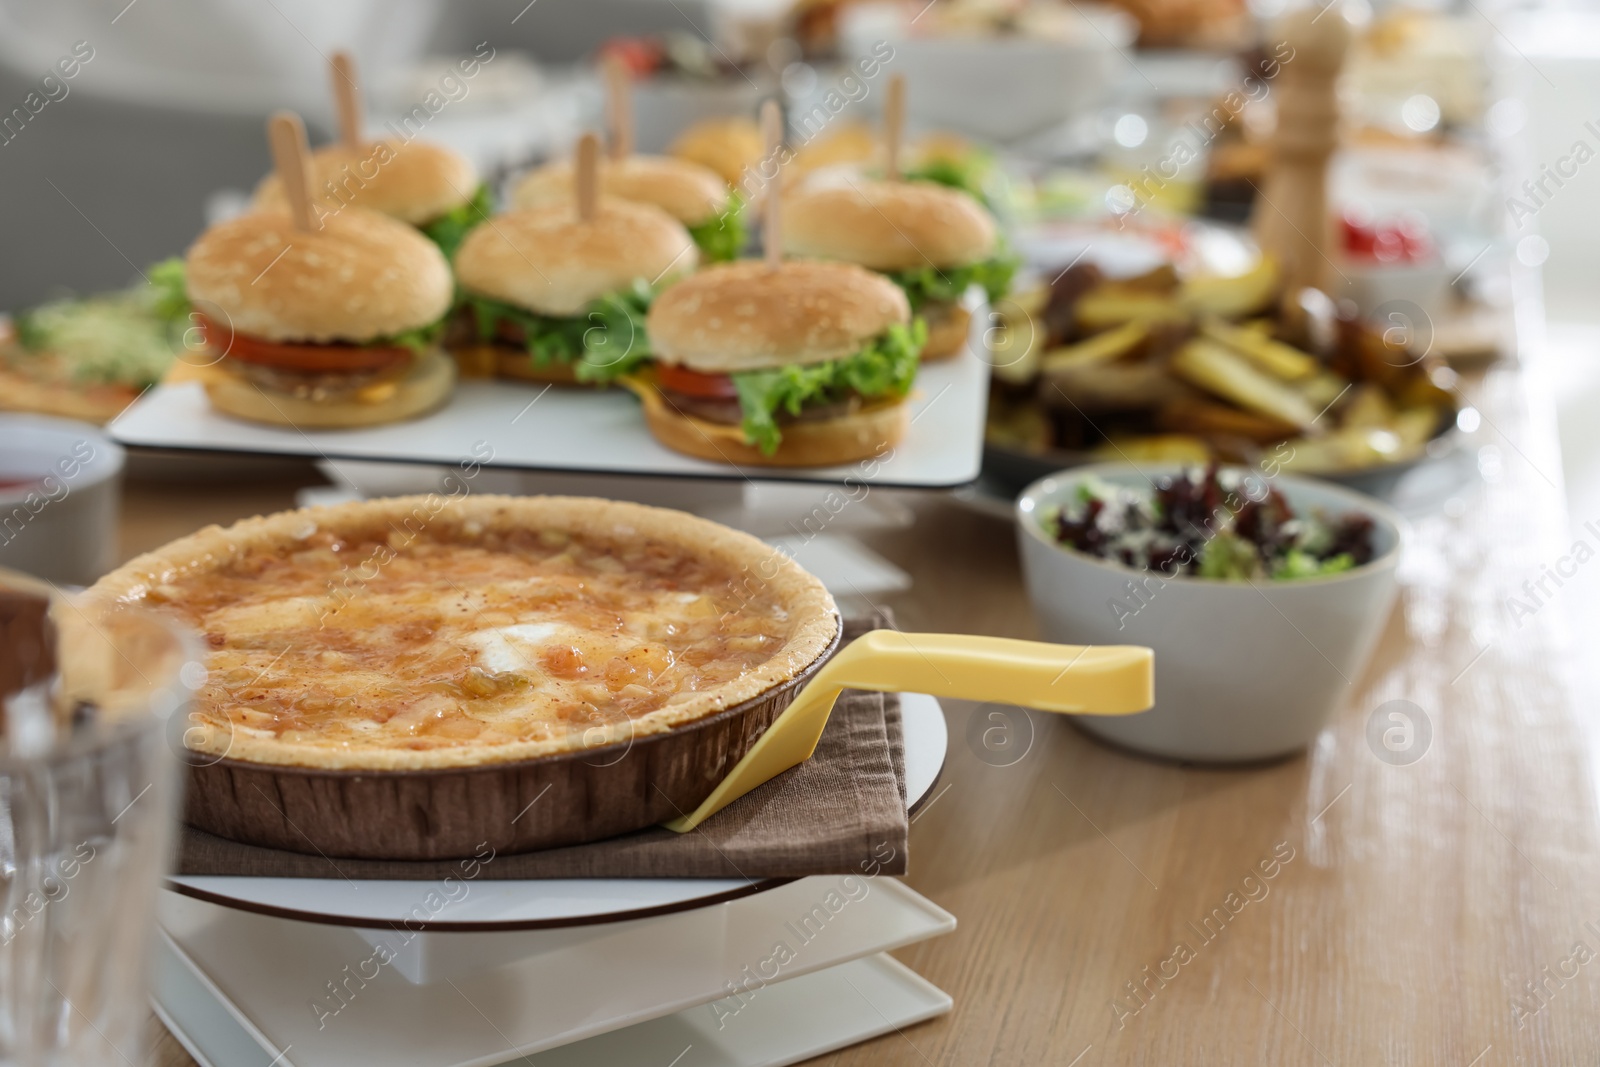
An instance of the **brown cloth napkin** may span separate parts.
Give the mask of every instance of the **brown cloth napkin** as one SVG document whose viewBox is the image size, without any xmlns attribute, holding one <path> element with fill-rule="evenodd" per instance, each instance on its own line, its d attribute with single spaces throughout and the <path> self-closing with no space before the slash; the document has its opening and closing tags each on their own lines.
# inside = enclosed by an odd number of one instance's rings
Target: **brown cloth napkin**
<svg viewBox="0 0 1600 1067">
<path fill-rule="evenodd" d="M 481 879 L 635 878 L 759 878 L 854 873 L 904 874 L 908 831 L 904 775 L 904 750 L 899 702 L 896 695 L 848 691 L 838 701 L 812 758 L 729 805 L 694 832 L 679 834 L 657 827 L 594 843 L 515 855 L 500 855 L 479 867 Z M 180 839 L 177 873 L 187 875 L 416 880 L 432 881 L 460 874 L 460 861 L 385 861 L 325 858 L 239 844 L 185 826 Z M 870 630 L 893 625 L 885 615 L 845 620 L 844 642 Z"/>
</svg>

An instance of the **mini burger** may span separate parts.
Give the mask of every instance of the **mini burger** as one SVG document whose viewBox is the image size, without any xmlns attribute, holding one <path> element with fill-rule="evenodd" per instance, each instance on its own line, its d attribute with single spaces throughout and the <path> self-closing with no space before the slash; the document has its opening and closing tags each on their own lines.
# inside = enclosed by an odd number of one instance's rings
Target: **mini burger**
<svg viewBox="0 0 1600 1067">
<path fill-rule="evenodd" d="M 699 261 L 696 247 L 685 227 L 658 207 L 618 199 L 600 198 L 591 219 L 581 219 L 570 182 L 563 198 L 499 215 L 467 236 L 454 258 L 463 308 L 476 340 L 455 350 L 463 368 L 545 382 L 604 384 L 637 366 L 651 354 L 644 320 L 655 288 L 692 272 Z"/>
<path fill-rule="evenodd" d="M 734 260 L 744 248 L 746 233 L 742 217 L 742 203 L 720 176 L 706 167 L 677 158 L 646 155 L 628 155 L 620 159 L 601 159 L 597 170 L 601 195 L 657 206 L 686 227 L 698 248 L 703 262 Z M 512 199 L 516 208 L 528 208 L 571 198 L 575 171 L 574 161 L 563 160 L 537 168 L 525 176 L 514 189 Z"/>
<path fill-rule="evenodd" d="M 319 148 L 309 155 L 309 183 L 317 219 L 325 219 L 351 207 L 377 212 L 419 228 L 449 257 L 467 233 L 493 212 L 492 197 L 470 161 L 445 146 L 426 142 L 382 138 L 351 146 L 342 141 Z M 275 173 L 262 180 L 255 193 L 255 207 L 263 209 L 284 209 L 286 202 L 282 182 Z"/>
<path fill-rule="evenodd" d="M 319 229 L 298 228 L 289 211 L 267 210 L 238 217 L 205 231 L 186 254 L 186 292 L 213 362 L 202 376 L 211 403 L 220 411 L 246 420 L 305 428 L 357 427 L 398 421 L 427 412 L 448 398 L 455 380 L 455 365 L 437 345 L 454 292 L 449 266 L 438 247 L 408 225 L 374 212 L 351 208 L 323 218 Z"/>
<path fill-rule="evenodd" d="M 681 132 L 669 146 L 668 153 L 673 157 L 709 168 L 731 187 L 743 180 L 749 167 L 758 165 L 764 154 L 763 139 L 758 125 L 750 119 L 740 117 L 704 119 L 693 124 Z"/>
<path fill-rule="evenodd" d="M 782 206 L 783 247 L 786 254 L 854 263 L 885 274 L 904 291 L 913 313 L 927 321 L 928 339 L 922 358 L 939 359 L 960 353 L 968 333 L 970 314 L 959 302 L 973 284 L 980 286 L 993 304 L 1008 290 L 1017 262 L 1001 253 L 994 220 L 976 200 L 964 193 L 930 182 L 851 179 L 806 185 L 788 194 Z"/>
<path fill-rule="evenodd" d="M 640 396 L 648 426 L 659 441 L 674 450 L 712 461 L 778 466 L 831 466 L 880 455 L 901 439 L 908 425 L 907 398 L 918 367 L 924 328 L 912 322 L 906 294 L 882 276 L 846 263 L 812 261 L 738 262 L 709 267 L 659 294 L 647 318 L 655 362 L 627 382 Z"/>
</svg>

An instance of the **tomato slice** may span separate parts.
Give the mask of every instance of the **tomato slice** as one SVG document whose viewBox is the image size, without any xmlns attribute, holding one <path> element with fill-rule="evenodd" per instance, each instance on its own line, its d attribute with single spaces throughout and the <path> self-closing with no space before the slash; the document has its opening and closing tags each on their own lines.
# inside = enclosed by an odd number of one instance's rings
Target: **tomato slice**
<svg viewBox="0 0 1600 1067">
<path fill-rule="evenodd" d="M 294 372 L 365 372 L 385 370 L 399 365 L 412 358 L 412 352 L 404 347 L 362 346 L 350 344 L 305 344 L 273 342 L 221 327 L 204 316 L 195 314 L 207 344 L 223 351 L 228 358 Z"/>
<path fill-rule="evenodd" d="M 731 376 L 724 374 L 706 374 L 683 367 L 664 363 L 656 363 L 657 384 L 665 389 L 691 396 L 716 399 L 737 399 L 738 394 Z"/>
</svg>

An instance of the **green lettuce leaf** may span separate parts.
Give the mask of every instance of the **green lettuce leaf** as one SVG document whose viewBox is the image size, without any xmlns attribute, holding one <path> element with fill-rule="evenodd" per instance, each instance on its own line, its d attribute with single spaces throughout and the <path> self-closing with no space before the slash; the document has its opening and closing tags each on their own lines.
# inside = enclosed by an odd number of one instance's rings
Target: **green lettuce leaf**
<svg viewBox="0 0 1600 1067">
<path fill-rule="evenodd" d="M 1200 549 L 1196 573 L 1199 577 L 1226 580 L 1248 580 L 1259 575 L 1263 568 L 1260 554 L 1253 543 L 1229 530 L 1223 530 L 1203 543 Z"/>
<path fill-rule="evenodd" d="M 918 369 L 920 352 L 926 339 L 926 324 L 918 318 L 909 326 L 896 324 L 853 356 L 811 365 L 792 365 L 766 370 L 741 372 L 731 375 L 743 413 L 742 427 L 747 441 L 757 446 L 764 454 L 773 455 L 782 440 L 778 414 L 798 415 L 805 404 L 838 402 L 854 393 L 866 398 L 906 395 L 909 391 Z"/>
<path fill-rule="evenodd" d="M 743 214 L 744 201 L 736 194 L 730 194 L 728 204 L 723 211 L 702 222 L 688 228 L 689 233 L 701 252 L 703 262 L 720 262 L 736 260 L 746 245 L 747 232 Z"/>
<path fill-rule="evenodd" d="M 959 300 L 974 283 L 982 287 L 990 303 L 995 304 L 1007 294 L 1020 261 L 1014 255 L 1004 252 L 989 259 L 962 267 L 938 269 L 929 266 L 889 273 L 889 277 L 904 289 L 914 311 L 931 302 L 949 302 Z"/>
<path fill-rule="evenodd" d="M 437 244 L 448 260 L 452 259 L 455 252 L 468 232 L 491 215 L 494 209 L 492 194 L 486 184 L 480 184 L 469 201 L 421 227 L 422 232 Z"/>
<path fill-rule="evenodd" d="M 185 322 L 190 311 L 190 304 L 186 289 L 185 263 L 182 258 L 172 257 L 153 264 L 147 268 L 145 275 L 149 283 L 148 292 L 149 306 L 157 317 L 168 323 Z"/>
<path fill-rule="evenodd" d="M 1348 553 L 1342 553 L 1320 560 L 1311 552 L 1298 548 L 1289 550 L 1270 576 L 1275 580 L 1291 580 L 1336 574 L 1352 569 L 1355 565 L 1354 557 Z"/>
<path fill-rule="evenodd" d="M 448 315 L 434 323 L 363 343 L 367 347 L 402 347 L 410 349 L 415 355 L 422 356 L 437 345 L 447 326 Z"/>
<path fill-rule="evenodd" d="M 992 210 L 994 206 L 987 193 L 986 181 L 994 165 L 993 157 L 985 152 L 973 150 L 959 160 L 948 157 L 934 157 L 904 172 L 904 179 L 928 181 L 965 192 Z"/>
<path fill-rule="evenodd" d="M 644 323 L 654 292 L 641 278 L 630 289 L 607 295 L 591 303 L 582 315 L 567 317 L 546 316 L 498 300 L 467 294 L 463 302 L 471 308 L 481 340 L 494 339 L 503 320 L 520 326 L 526 335 L 528 350 L 536 366 L 572 363 L 576 377 L 583 382 L 607 383 L 638 366 L 651 355 Z"/>
</svg>

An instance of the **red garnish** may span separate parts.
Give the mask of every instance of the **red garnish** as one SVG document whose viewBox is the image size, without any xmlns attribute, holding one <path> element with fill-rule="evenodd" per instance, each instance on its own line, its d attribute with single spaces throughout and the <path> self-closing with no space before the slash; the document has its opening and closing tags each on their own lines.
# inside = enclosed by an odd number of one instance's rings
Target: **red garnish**
<svg viewBox="0 0 1600 1067">
<path fill-rule="evenodd" d="M 665 62 L 665 48 L 660 42 L 648 38 L 623 36 L 608 39 L 602 43 L 597 51 L 597 58 L 602 61 L 611 56 L 619 58 L 634 77 L 649 76 L 657 71 Z"/>
<path fill-rule="evenodd" d="M 1340 236 L 1342 249 L 1350 258 L 1374 261 L 1381 264 L 1422 264 L 1434 259 L 1435 249 L 1424 225 L 1414 219 L 1398 219 L 1376 224 L 1359 212 L 1347 211 L 1340 220 Z"/>
</svg>

